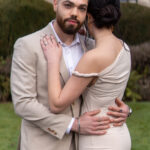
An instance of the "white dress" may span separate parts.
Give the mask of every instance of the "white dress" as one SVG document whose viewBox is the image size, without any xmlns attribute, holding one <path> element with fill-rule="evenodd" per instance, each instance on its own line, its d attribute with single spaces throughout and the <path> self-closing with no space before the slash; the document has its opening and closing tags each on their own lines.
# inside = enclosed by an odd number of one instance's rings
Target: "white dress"
<svg viewBox="0 0 150 150">
<path fill-rule="evenodd" d="M 108 106 L 112 105 L 110 106 L 116 105 L 115 102 L 115 98 L 123 99 L 122 98 L 129 78 L 131 66 L 131 60 L 130 51 L 127 45 L 125 43 L 124 46 L 113 63 L 109 66 L 99 73 L 84 74 L 77 71 L 74 71 L 72 74 L 76 76 L 83 77 L 89 77 L 94 76 L 98 77 L 98 78 L 95 84 L 90 87 L 87 87 L 84 93 L 83 94 L 83 100 L 84 98 L 82 109 L 82 113 L 98 109 L 102 109 L 98 116 L 106 116 L 108 111 Z M 79 138 L 79 150 L 130 150 L 131 148 L 131 140 L 129 132 L 126 124 L 124 122 L 124 125 L 120 127 L 115 127 L 111 126 L 107 131 L 108 132 L 104 135 L 98 136 L 88 135 L 90 136 L 84 135 L 80 135 Z"/>
</svg>

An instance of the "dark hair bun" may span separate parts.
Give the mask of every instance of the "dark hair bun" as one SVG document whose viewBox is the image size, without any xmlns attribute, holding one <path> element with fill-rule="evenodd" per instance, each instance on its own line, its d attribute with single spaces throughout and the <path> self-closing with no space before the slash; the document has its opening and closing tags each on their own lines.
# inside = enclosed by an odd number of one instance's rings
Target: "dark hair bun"
<svg viewBox="0 0 150 150">
<path fill-rule="evenodd" d="M 118 0 L 89 0 L 88 10 L 88 14 L 89 13 L 93 16 L 94 20 L 94 22 L 97 28 L 107 27 L 108 28 L 115 25 L 118 21 L 120 18 L 121 14 L 120 9 L 120 1 Z M 119 2 L 119 3 L 116 3 L 116 1 Z"/>
</svg>

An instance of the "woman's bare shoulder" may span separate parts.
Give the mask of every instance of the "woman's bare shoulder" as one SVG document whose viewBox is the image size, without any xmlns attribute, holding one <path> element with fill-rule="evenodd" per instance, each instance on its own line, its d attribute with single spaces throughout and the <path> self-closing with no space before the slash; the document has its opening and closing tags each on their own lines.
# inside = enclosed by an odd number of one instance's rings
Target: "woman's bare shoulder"
<svg viewBox="0 0 150 150">
<path fill-rule="evenodd" d="M 122 46 L 118 39 L 116 38 L 111 38 L 106 40 L 105 40 L 99 44 L 96 48 L 92 49 L 84 54 L 79 63 L 77 67 L 77 69 L 85 71 L 82 73 L 98 73 L 102 71 L 104 69 L 110 65 L 114 62 L 122 47 Z"/>
<path fill-rule="evenodd" d="M 76 68 L 76 70 L 77 70 L 83 73 L 98 73 L 100 70 L 100 63 L 99 63 L 101 58 L 103 58 L 102 55 L 103 54 L 100 54 L 98 50 L 96 49 L 97 48 L 93 49 L 85 53 L 79 62 Z"/>
</svg>

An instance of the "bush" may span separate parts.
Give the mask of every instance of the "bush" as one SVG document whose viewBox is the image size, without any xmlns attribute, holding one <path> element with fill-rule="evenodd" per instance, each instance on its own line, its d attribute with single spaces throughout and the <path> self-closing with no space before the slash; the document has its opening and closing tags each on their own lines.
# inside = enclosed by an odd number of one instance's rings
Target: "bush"
<svg viewBox="0 0 150 150">
<path fill-rule="evenodd" d="M 140 44 L 136 46 L 130 46 L 131 50 L 132 60 L 132 65 L 133 69 L 135 69 L 139 71 L 139 73 L 143 73 L 146 66 L 149 66 L 150 68 L 150 42 L 147 42 Z"/>
<path fill-rule="evenodd" d="M 129 3 L 122 3 L 121 6 L 122 16 L 119 22 L 119 23 L 115 29 L 115 34 L 129 44 L 131 49 L 132 61 L 132 70 L 128 84 L 125 94 L 125 99 L 128 99 L 133 101 L 140 100 L 150 100 L 150 91 L 149 93 L 150 87 L 150 58 L 150 12 L 150 8 L 149 8 L 135 4 Z"/>
<path fill-rule="evenodd" d="M 55 15 L 53 11 L 52 5 L 48 3 L 43 0 L 6 0 L 2 2 L 1 1 L 0 8 L 0 53 L 5 59 L 8 55 L 11 55 L 13 50 L 13 46 L 16 39 L 20 37 L 38 30 L 42 28 L 51 20 L 55 17 Z"/>
<path fill-rule="evenodd" d="M 137 70 L 133 70 L 130 75 L 130 79 L 129 79 L 127 87 L 125 93 L 124 100 L 129 100 L 134 102 L 140 100 L 145 101 L 149 101 L 150 99 L 150 91 L 149 93 L 150 89 L 150 67 L 148 66 L 146 66 L 142 73 Z"/>
<path fill-rule="evenodd" d="M 141 96 L 143 100 L 150 100 L 150 71 L 150 42 L 146 42 L 146 43 L 141 44 L 137 46 L 131 46 L 132 58 L 132 68 L 137 71 L 141 76 L 142 74 L 142 78 L 139 80 L 138 85 L 140 88 L 139 87 L 139 92 L 138 92 Z"/>
<path fill-rule="evenodd" d="M 10 78 L 9 80 L 10 75 L 11 57 L 13 50 L 13 46 L 16 39 L 27 34 L 34 32 L 42 28 L 52 20 L 55 16 L 52 5 L 48 3 L 43 0 L 0 0 L 0 52 L 0 102 L 5 101 L 7 101 L 11 99 L 10 88 Z"/>
<path fill-rule="evenodd" d="M 122 3 L 121 6 L 122 16 L 115 30 L 116 35 L 124 40 L 130 45 L 135 45 L 148 41 L 150 41 L 150 8 L 149 8 L 135 4 L 129 3 Z"/>
<path fill-rule="evenodd" d="M 11 100 L 10 87 L 10 80 L 9 75 L 10 77 L 10 71 L 11 59 L 9 56 L 5 61 L 1 56 L 0 58 L 0 102 L 4 102 L 10 100 Z"/>
<path fill-rule="evenodd" d="M 10 92 L 9 83 L 10 69 L 11 55 L 13 51 L 13 46 L 16 39 L 20 37 L 38 30 L 44 27 L 51 20 L 55 17 L 53 10 L 52 5 L 48 3 L 43 0 L 0 0 L 0 56 L 2 56 L 0 59 L 0 101 L 4 101 L 10 99 Z M 150 9 L 145 7 L 134 4 L 127 3 L 121 4 L 122 16 L 121 20 L 120 20 L 119 24 L 115 30 L 115 33 L 129 44 L 132 45 L 136 45 L 142 43 L 146 41 L 150 41 Z M 150 80 L 149 78 L 150 74 L 149 53 L 149 44 L 143 44 L 136 46 L 131 46 L 131 50 L 133 58 L 133 69 L 136 70 L 136 73 L 132 73 L 126 93 L 127 99 L 134 100 L 136 96 L 140 94 L 143 99 L 149 99 Z M 135 79 L 140 76 L 139 82 Z M 139 88 L 135 88 L 137 85 Z M 133 92 L 132 94 L 129 92 Z"/>
<path fill-rule="evenodd" d="M 142 77 L 142 75 L 138 74 L 138 72 L 134 70 L 133 70 L 130 75 L 129 81 L 125 92 L 125 100 L 130 100 L 134 102 L 138 101 L 136 100 L 141 100 L 142 98 L 139 93 L 140 88 L 139 81 Z"/>
</svg>

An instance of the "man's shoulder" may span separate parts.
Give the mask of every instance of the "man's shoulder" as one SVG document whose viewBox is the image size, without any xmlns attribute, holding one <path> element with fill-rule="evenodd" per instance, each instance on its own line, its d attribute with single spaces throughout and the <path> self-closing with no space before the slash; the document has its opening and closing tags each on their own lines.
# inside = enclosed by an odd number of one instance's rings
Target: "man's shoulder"
<svg viewBox="0 0 150 150">
<path fill-rule="evenodd" d="M 35 42 L 36 39 L 40 39 L 39 38 L 42 33 L 42 29 L 37 31 L 36 31 L 27 35 L 21 37 L 16 40 L 16 41 L 20 40 L 25 41 L 29 41 L 30 42 L 34 40 Z"/>
<path fill-rule="evenodd" d="M 44 37 L 44 31 L 47 27 L 47 26 L 39 30 L 29 34 L 21 37 L 16 40 L 15 44 L 19 42 L 17 41 L 22 41 L 26 43 L 27 43 L 31 44 L 29 43 L 33 44 L 33 41 L 35 44 L 35 42 L 40 40 L 42 37 L 43 35 Z"/>
<path fill-rule="evenodd" d="M 40 40 L 44 36 L 44 32 L 46 34 L 48 26 L 45 27 L 37 31 L 32 33 L 19 38 L 18 38 L 14 44 L 14 52 L 19 53 L 21 53 L 25 55 L 27 52 L 31 54 L 37 54 L 38 52 L 38 55 L 40 51 L 41 53 L 41 49 Z"/>
</svg>

